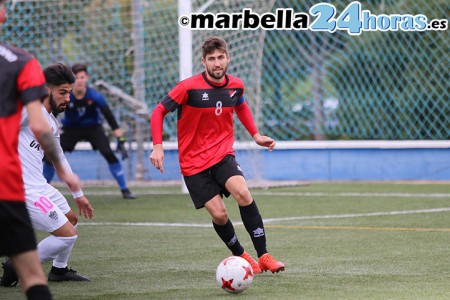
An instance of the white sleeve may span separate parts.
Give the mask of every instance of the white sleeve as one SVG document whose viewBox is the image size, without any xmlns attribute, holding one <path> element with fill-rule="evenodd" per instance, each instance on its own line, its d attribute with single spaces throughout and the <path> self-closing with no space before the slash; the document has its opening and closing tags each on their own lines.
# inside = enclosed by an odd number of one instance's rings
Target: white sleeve
<svg viewBox="0 0 450 300">
<path fill-rule="evenodd" d="M 57 119 L 52 116 L 53 126 L 56 126 L 54 132 L 54 137 L 56 144 L 57 151 L 60 161 L 64 168 L 72 173 L 74 173 L 73 172 L 60 144 L 60 136 L 57 128 L 58 125 L 56 120 Z M 84 195 L 82 190 L 80 189 L 79 191 L 71 192 L 71 193 L 74 198 L 78 198 L 83 196 Z"/>
</svg>

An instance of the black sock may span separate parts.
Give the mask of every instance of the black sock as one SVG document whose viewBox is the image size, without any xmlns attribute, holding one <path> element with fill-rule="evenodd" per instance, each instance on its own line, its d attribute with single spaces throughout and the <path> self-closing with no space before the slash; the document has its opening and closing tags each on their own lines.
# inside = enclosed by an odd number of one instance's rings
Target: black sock
<svg viewBox="0 0 450 300">
<path fill-rule="evenodd" d="M 50 291 L 47 285 L 35 285 L 31 287 L 26 291 L 27 300 L 51 300 L 52 298 Z"/>
<path fill-rule="evenodd" d="M 244 251 L 244 250 L 237 238 L 234 228 L 230 220 L 228 219 L 227 223 L 223 225 L 218 225 L 213 222 L 213 226 L 218 235 L 231 251 L 233 255 L 238 256 L 242 255 Z"/>
<path fill-rule="evenodd" d="M 239 206 L 241 217 L 244 225 L 251 238 L 252 241 L 258 256 L 260 257 L 267 252 L 266 245 L 266 240 L 263 222 L 255 201 L 253 201 L 250 205 L 244 206 Z"/>
</svg>

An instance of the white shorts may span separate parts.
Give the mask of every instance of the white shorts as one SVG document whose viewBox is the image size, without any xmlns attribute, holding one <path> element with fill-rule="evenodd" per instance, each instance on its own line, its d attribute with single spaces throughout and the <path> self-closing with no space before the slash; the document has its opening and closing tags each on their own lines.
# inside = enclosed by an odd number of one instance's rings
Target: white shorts
<svg viewBox="0 0 450 300">
<path fill-rule="evenodd" d="M 59 191 L 47 183 L 46 186 L 39 189 L 26 189 L 26 204 L 34 229 L 41 230 L 50 233 L 62 227 L 68 220 L 65 214 L 67 214 L 71 209 L 66 199 Z"/>
</svg>

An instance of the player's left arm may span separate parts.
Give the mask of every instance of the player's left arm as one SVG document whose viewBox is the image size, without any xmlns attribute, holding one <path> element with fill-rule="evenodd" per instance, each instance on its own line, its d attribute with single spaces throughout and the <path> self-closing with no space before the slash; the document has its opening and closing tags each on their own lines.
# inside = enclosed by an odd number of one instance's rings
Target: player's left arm
<svg viewBox="0 0 450 300">
<path fill-rule="evenodd" d="M 242 97 L 240 101 L 241 103 L 235 106 L 235 111 L 240 121 L 250 134 L 256 143 L 257 144 L 263 147 L 267 147 L 271 152 L 275 147 L 276 143 L 275 140 L 267 136 L 260 135 L 249 107 Z"/>
<path fill-rule="evenodd" d="M 73 192 L 71 190 L 71 193 L 78 208 L 78 211 L 79 215 L 82 215 L 87 218 L 91 219 L 95 216 L 93 212 L 94 210 L 91 205 L 90 202 L 85 196 L 81 188 L 77 191 Z M 63 164 L 67 171 L 73 173 L 73 172 L 63 152 L 61 152 L 60 154 L 59 152 L 61 164 L 62 163 Z M 63 150 L 61 148 L 59 145 L 59 149 Z"/>
<path fill-rule="evenodd" d="M 100 110 L 103 115 L 111 128 L 111 129 L 116 137 L 120 137 L 123 135 L 119 125 L 108 104 L 104 96 L 100 93 L 94 90 L 93 93 L 93 100 L 95 104 Z"/>
<path fill-rule="evenodd" d="M 59 138 L 54 137 L 55 139 L 56 146 L 58 155 L 59 156 L 59 160 L 61 164 L 65 170 L 65 172 L 69 173 L 74 174 L 68 161 L 66 157 L 65 156 L 59 141 Z M 70 191 L 73 197 L 75 198 L 83 196 L 83 192 L 80 187 L 78 190 L 74 191 Z"/>
<path fill-rule="evenodd" d="M 70 191 L 78 208 L 79 215 L 82 215 L 87 218 L 92 219 L 94 215 L 93 213 L 93 209 L 89 201 L 85 196 L 81 188 L 76 191 Z M 60 161 L 66 171 L 74 174 L 60 144 L 60 138 L 58 133 L 54 137 L 59 158 Z"/>
<path fill-rule="evenodd" d="M 113 133 L 117 140 L 117 147 L 116 151 L 120 152 L 122 156 L 122 161 L 129 157 L 126 147 L 125 149 L 125 138 L 121 129 L 109 106 L 106 101 L 106 100 L 102 94 L 98 93 L 95 101 L 103 115 L 112 129 Z"/>
</svg>

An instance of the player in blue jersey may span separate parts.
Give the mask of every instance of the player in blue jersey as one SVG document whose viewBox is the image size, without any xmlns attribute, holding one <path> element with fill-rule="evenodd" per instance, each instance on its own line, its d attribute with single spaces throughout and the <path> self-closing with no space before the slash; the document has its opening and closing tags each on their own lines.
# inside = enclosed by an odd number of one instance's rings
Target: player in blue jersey
<svg viewBox="0 0 450 300">
<path fill-rule="evenodd" d="M 103 157 L 107 160 L 110 171 L 117 182 L 121 190 L 124 199 L 133 199 L 137 197 L 127 188 L 125 174 L 122 165 L 111 148 L 107 137 L 102 126 L 103 117 L 105 118 L 113 131 L 114 135 L 117 139 L 117 149 L 122 155 L 122 159 L 126 159 L 128 155 L 127 151 L 124 145 L 125 140 L 122 132 L 112 112 L 103 95 L 94 89 L 88 86 L 89 75 L 86 66 L 82 64 L 73 64 L 72 71 L 76 77 L 76 81 L 73 87 L 73 91 L 70 97 L 70 101 L 65 111 L 62 121 L 61 146 L 64 151 L 70 152 L 74 150 L 76 144 L 80 141 L 84 140 L 90 142 L 94 150 L 99 150 Z M 44 175 L 49 183 L 53 176 L 53 167 L 49 164 L 45 162 L 44 171 Z"/>
</svg>

